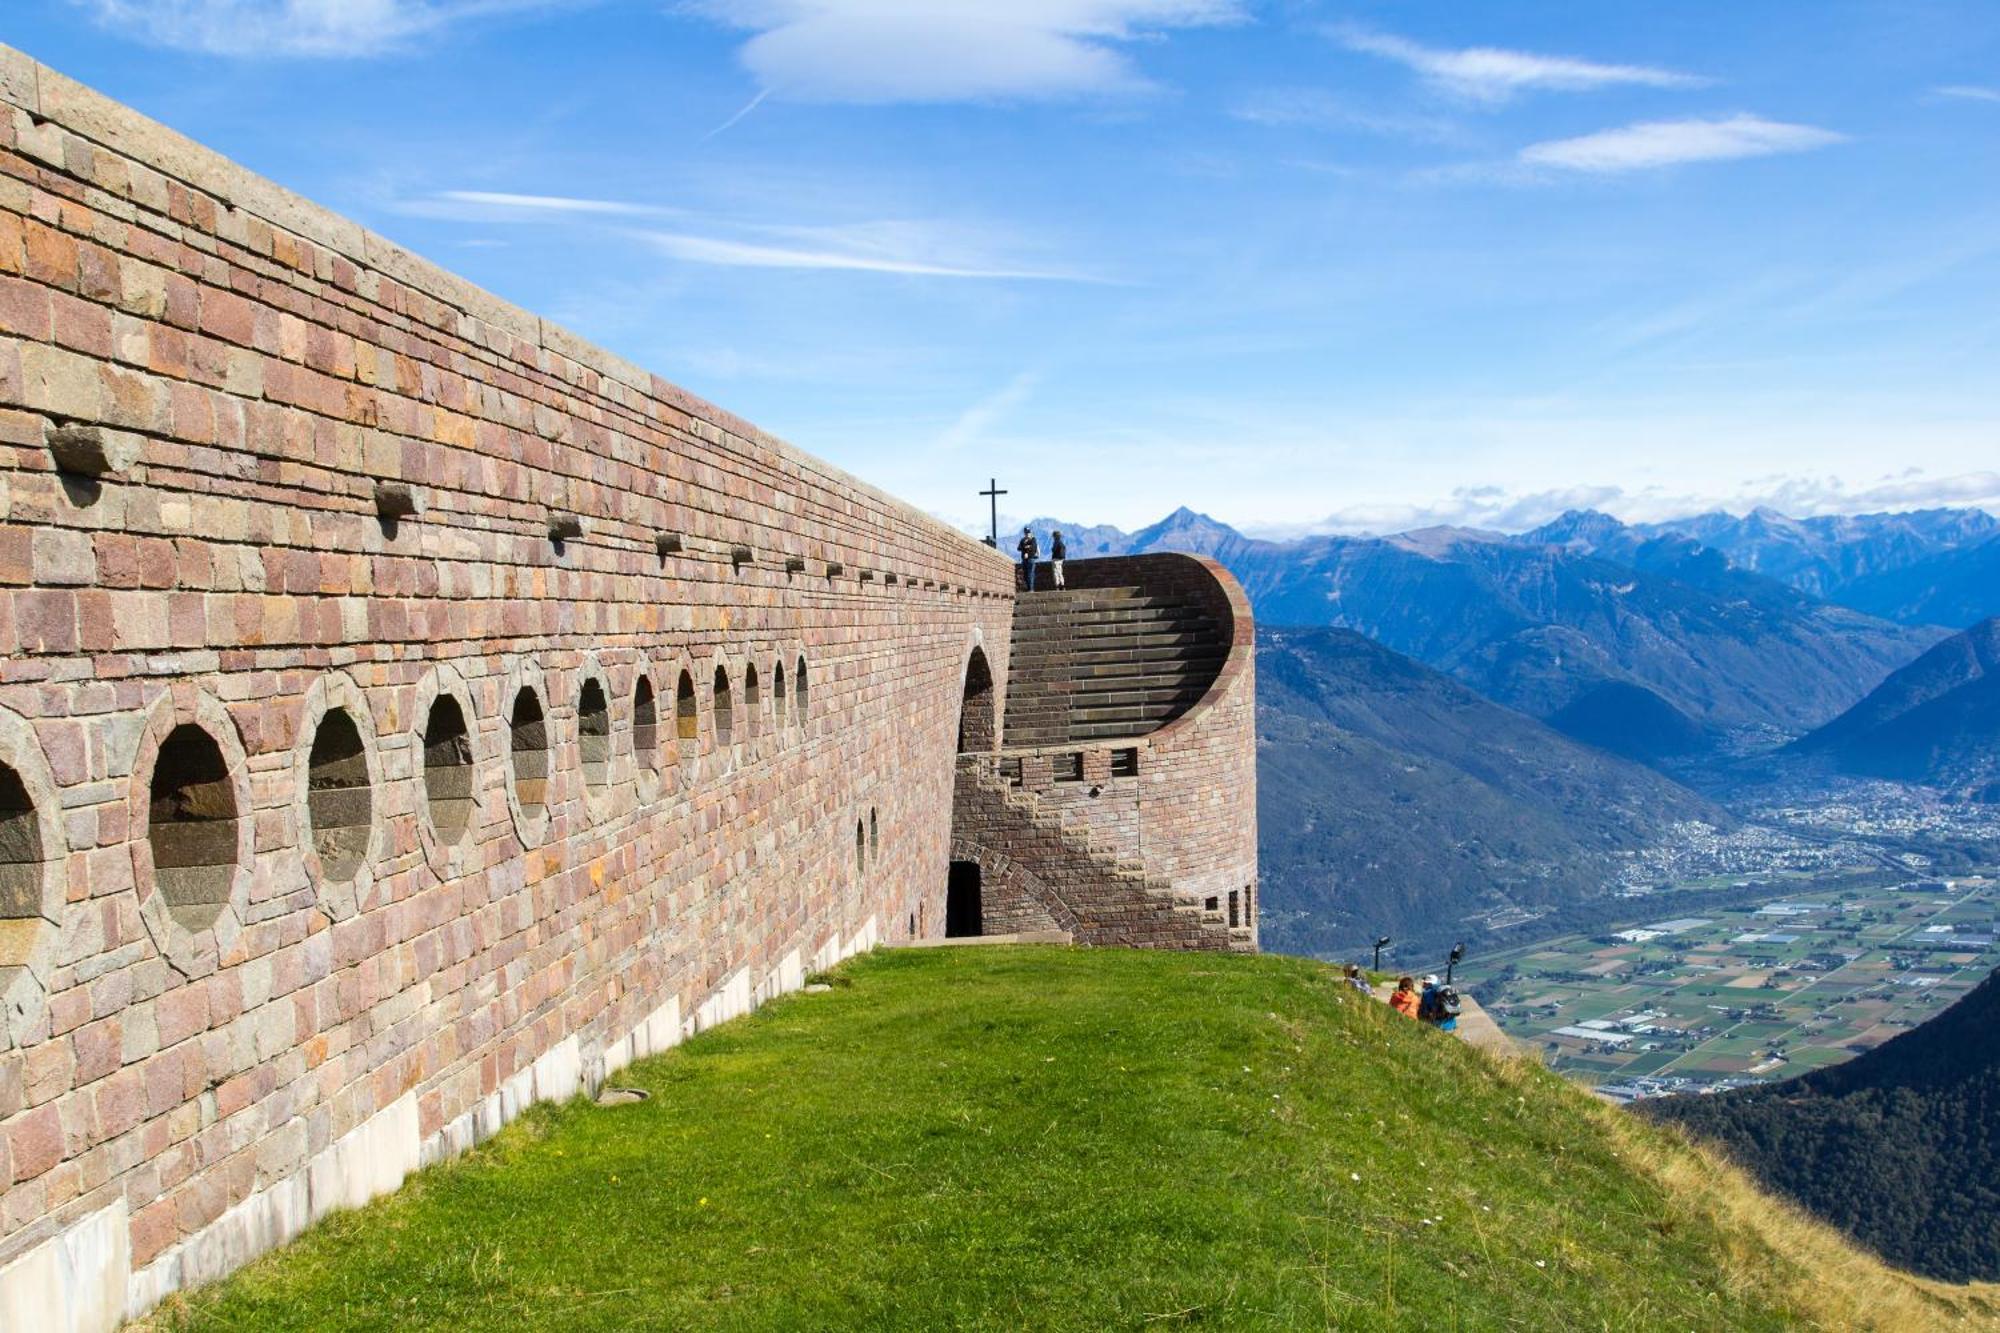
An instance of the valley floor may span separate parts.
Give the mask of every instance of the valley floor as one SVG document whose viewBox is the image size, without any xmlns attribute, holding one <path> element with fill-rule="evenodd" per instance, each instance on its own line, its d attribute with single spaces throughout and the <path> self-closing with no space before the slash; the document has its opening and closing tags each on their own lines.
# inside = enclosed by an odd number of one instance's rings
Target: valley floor
<svg viewBox="0 0 2000 1333">
<path fill-rule="evenodd" d="M 1770 1081 L 1847 1060 L 1942 1012 L 2000 965 L 2000 881 L 1973 876 L 1926 876 L 1896 880 L 1806 875 L 1769 878 L 1762 894 L 1668 918 L 1647 914 L 1644 899 L 1631 901 L 1631 919 L 1596 931 L 1553 939 L 1476 960 L 1466 968 L 1467 985 L 1508 1034 L 1557 1069 L 1621 1100 Z"/>
<path fill-rule="evenodd" d="M 148 1321 L 154 1329 L 1141 1328 L 1198 1323 L 1221 1327 L 1623 1329 L 1930 1328 L 1956 1315 L 1994 1321 L 2000 1297 L 1906 1280 L 1760 1196 L 1735 1172 L 1525 1061 L 1495 1061 L 1345 988 L 1328 969 L 1304 960 L 1026 947 L 879 952 L 844 966 L 829 993 L 793 995 L 620 1075 L 652 1096 L 637 1105 L 539 1107 L 479 1150 L 417 1176 L 396 1195 L 334 1218 L 220 1286 L 178 1299 Z"/>
</svg>

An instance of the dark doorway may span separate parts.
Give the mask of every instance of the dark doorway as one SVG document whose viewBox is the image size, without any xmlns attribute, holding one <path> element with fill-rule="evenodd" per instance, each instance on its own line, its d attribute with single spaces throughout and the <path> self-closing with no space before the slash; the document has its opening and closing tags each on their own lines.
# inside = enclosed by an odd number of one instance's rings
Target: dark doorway
<svg viewBox="0 0 2000 1333">
<path fill-rule="evenodd" d="M 945 933 L 947 937 L 976 937 L 982 935 L 981 872 L 977 862 L 954 861 L 950 863 L 947 895 Z"/>
</svg>

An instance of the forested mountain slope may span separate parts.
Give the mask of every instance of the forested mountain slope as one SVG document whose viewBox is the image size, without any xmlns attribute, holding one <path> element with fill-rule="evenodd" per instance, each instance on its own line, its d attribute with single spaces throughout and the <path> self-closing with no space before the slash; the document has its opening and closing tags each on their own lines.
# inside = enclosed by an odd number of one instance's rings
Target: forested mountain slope
<svg viewBox="0 0 2000 1333">
<path fill-rule="evenodd" d="M 1996 973 L 1943 1014 L 1850 1061 L 1773 1085 L 1702 1097 L 1669 1098 L 1635 1104 L 1646 1112 L 1716 1141 L 1759 1177 L 1905 1269 L 1950 1280 L 2000 1279 L 2000 973 Z"/>
</svg>

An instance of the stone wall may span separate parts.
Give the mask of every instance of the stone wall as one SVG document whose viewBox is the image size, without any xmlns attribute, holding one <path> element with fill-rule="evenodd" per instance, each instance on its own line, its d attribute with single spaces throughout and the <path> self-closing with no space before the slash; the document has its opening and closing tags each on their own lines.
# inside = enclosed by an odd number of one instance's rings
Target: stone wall
<svg viewBox="0 0 2000 1333">
<path fill-rule="evenodd" d="M 993 915 L 1010 930 L 1048 928 L 1045 915 L 1083 942 L 1254 949 L 1257 941 L 1257 863 L 1254 628 L 1247 598 L 1234 578 L 1216 562 L 1200 557 L 1166 554 L 1067 562 L 1071 589 L 1129 587 L 1188 598 L 1204 607 L 1229 650 L 1199 702 L 1160 728 L 1127 738 L 1058 747 L 1014 748 L 977 759 L 973 768 L 1017 798 L 1010 804 L 993 800 L 961 770 L 954 857 L 981 863 Z M 1093 861 L 1142 879 L 1206 920 L 1205 928 L 1192 931 L 1138 907 L 1095 928 L 1079 902 L 1068 913 L 1086 918 L 1079 926 L 1045 904 L 1066 880 L 1086 884 Z M 1025 852 L 1059 833 L 1071 852 Z"/>
<path fill-rule="evenodd" d="M 941 932 L 964 670 L 979 645 L 1003 701 L 1013 574 L 1005 558 L 677 389 L 489 296 L 32 62 L 0 47 L 0 1156 L 0 1327 L 98 1328 L 237 1263 L 489 1133 L 528 1102 L 586 1089 L 622 1064 L 798 984 L 805 972 L 881 940 Z"/>
</svg>

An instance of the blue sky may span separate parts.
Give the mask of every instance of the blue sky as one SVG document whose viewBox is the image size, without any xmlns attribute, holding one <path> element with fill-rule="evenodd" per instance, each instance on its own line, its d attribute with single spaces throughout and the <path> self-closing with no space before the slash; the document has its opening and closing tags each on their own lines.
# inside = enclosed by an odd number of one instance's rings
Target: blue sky
<svg viewBox="0 0 2000 1333">
<path fill-rule="evenodd" d="M 0 38 L 934 512 L 975 525 L 988 474 L 1012 489 L 1008 509 L 1137 526 L 1184 502 L 1253 531 L 1384 530 L 1440 521 L 1523 527 L 1578 502 L 1637 518 L 1767 502 L 1794 514 L 1960 502 L 2000 508 L 2000 7 L 1989 0 L 1778 3 L 1317 3 L 1289 0 L 7 0 Z"/>
</svg>

